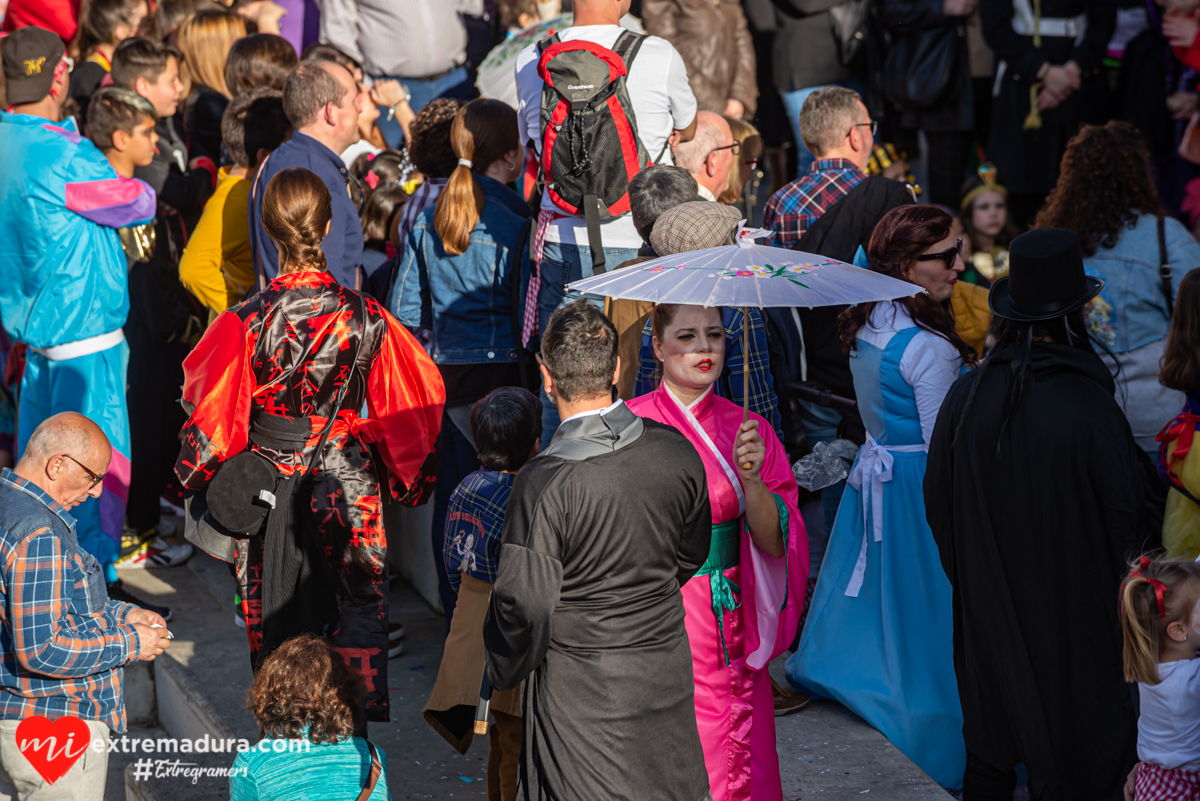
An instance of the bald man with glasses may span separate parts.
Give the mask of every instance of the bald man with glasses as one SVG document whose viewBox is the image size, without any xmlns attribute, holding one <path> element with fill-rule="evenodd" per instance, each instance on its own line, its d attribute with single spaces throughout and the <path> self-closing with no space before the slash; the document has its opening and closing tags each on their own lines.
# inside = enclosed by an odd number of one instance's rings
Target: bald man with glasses
<svg viewBox="0 0 1200 801">
<path fill-rule="evenodd" d="M 699 111 L 696 117 L 697 127 L 694 139 L 676 145 L 672 150 L 676 165 L 688 171 L 696 180 L 699 187 L 699 196 L 701 200 L 716 201 L 718 195 L 728 187 L 730 174 L 735 167 L 735 156 L 740 154 L 740 142 L 734 139 L 728 122 L 721 116 L 713 112 Z"/>
<path fill-rule="evenodd" d="M 122 734 L 127 726 L 121 692 L 123 667 L 134 660 L 152 660 L 169 646 L 167 624 L 159 614 L 108 598 L 102 569 L 96 558 L 78 546 L 75 520 L 68 511 L 101 492 L 103 479 L 112 458 L 112 447 L 100 427 L 83 415 L 67 412 L 49 417 L 34 430 L 15 469 L 0 471 L 0 722 L 0 798 L 40 799 L 103 800 L 108 753 L 89 749 L 52 787 L 35 771 L 16 743 L 16 727 L 24 719 L 37 714 L 53 719 L 70 716 L 84 720 L 92 742 L 108 740 L 110 728 Z"/>
</svg>

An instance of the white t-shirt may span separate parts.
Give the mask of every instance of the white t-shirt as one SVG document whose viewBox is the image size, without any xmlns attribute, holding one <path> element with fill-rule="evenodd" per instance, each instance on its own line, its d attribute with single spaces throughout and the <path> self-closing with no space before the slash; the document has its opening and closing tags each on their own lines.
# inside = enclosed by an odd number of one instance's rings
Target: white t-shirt
<svg viewBox="0 0 1200 801">
<path fill-rule="evenodd" d="M 643 43 L 631 66 L 626 85 L 632 105 L 640 140 L 652 161 L 664 148 L 672 130 L 686 128 L 696 118 L 697 106 L 682 58 L 672 45 L 659 37 L 649 36 Z M 521 52 L 515 65 L 518 91 L 518 109 L 523 133 L 522 142 L 534 141 L 539 151 L 541 146 L 540 115 L 543 82 L 537 72 L 538 53 L 536 43 Z M 631 215 L 626 215 L 602 224 L 602 239 L 604 247 L 637 248 L 643 243 L 633 225 Z M 568 27 L 558 33 L 562 41 L 586 40 L 611 49 L 624 29 L 617 25 Z M 547 231 L 546 241 L 588 245 L 586 227 L 582 218 L 570 217 L 554 222 Z M 561 213 L 545 193 L 541 208 Z M 670 149 L 666 148 L 660 163 L 673 164 Z"/>
<path fill-rule="evenodd" d="M 928 446 L 938 412 L 949 389 L 958 376 L 962 365 L 962 359 L 957 350 L 944 338 L 923 329 L 912 339 L 901 358 L 899 366 L 901 377 L 912 386 L 921 424 L 924 441 Z M 904 305 L 887 302 L 876 303 L 866 326 L 859 330 L 857 337 L 882 350 L 898 332 L 915 325 Z"/>
<path fill-rule="evenodd" d="M 1200 771 L 1200 658 L 1158 664 L 1160 683 L 1154 686 L 1139 682 L 1140 704 L 1140 716 L 1138 722 L 1138 755 L 1140 760 L 1167 769 L 1181 768 L 1192 771 Z"/>
</svg>

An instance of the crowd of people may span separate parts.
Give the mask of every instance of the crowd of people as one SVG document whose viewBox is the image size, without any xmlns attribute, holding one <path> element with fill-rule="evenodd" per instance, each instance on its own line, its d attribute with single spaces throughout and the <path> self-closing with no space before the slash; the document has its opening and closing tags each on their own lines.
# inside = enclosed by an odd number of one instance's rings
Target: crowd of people
<svg viewBox="0 0 1200 801">
<path fill-rule="evenodd" d="M 443 658 L 423 719 L 463 754 L 477 732 L 476 703 L 490 691 L 489 799 L 603 798 L 756 801 L 783 799 L 774 719 L 831 698 L 867 720 L 940 785 L 968 801 L 1010 799 L 1020 783 L 1032 799 L 1186 799 L 1200 793 L 1200 567 L 1200 458 L 1190 448 L 1200 420 L 1200 94 L 1200 20 L 1187 2 L 1139 5 L 1082 0 L 683 3 L 678 0 L 324 2 L 320 13 L 269 1 L 9 0 L 0 38 L 0 468 L 0 796 L 102 799 L 107 760 L 82 760 L 60 785 L 33 772 L 16 744 L 15 723 L 31 714 L 82 717 L 97 740 L 125 731 L 122 667 L 168 649 L 171 610 L 129 594 L 122 570 L 179 567 L 199 549 L 228 563 L 255 681 L 248 698 L 265 740 L 306 739 L 317 748 L 299 759 L 266 752 L 238 756 L 232 798 L 388 797 L 387 761 L 368 739 L 368 723 L 389 721 L 388 660 L 404 652 L 404 623 L 389 615 L 390 549 L 406 507 L 432 503 L 431 564 L 446 630 Z M 909 281 L 917 294 L 897 300 L 810 308 L 706 307 L 584 295 L 570 286 L 593 275 L 736 243 L 743 236 Z M 570 13 L 509 61 L 513 105 L 475 88 L 491 48 L 564 10 Z M 842 456 L 845 479 L 810 489 L 798 485 L 794 465 L 821 444 Z M 772 681 L 767 665 L 786 655 L 787 687 Z"/>
</svg>

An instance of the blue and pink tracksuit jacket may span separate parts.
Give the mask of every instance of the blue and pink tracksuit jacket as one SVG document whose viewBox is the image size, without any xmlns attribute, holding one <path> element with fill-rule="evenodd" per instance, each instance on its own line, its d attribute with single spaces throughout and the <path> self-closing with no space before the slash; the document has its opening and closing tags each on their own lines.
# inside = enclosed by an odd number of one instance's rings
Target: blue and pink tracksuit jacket
<svg viewBox="0 0 1200 801">
<path fill-rule="evenodd" d="M 119 333 L 128 314 L 127 262 L 116 229 L 152 221 L 156 213 L 156 193 L 141 180 L 119 177 L 100 150 L 75 130 L 73 122 L 53 123 L 41 117 L 0 112 L 0 247 L 0 321 L 10 337 L 31 346 L 21 390 L 17 446 L 20 451 L 36 427 L 50 415 L 65 411 L 81 412 L 101 426 L 113 446 L 113 457 L 104 481 L 104 494 L 74 509 L 79 543 L 102 563 L 110 581 L 117 577 L 111 566 L 118 554 L 129 481 L 129 429 L 124 385 L 129 348 Z M 83 344 L 64 355 L 62 346 L 72 343 Z M 89 341 L 106 343 L 103 349 L 85 346 Z"/>
</svg>

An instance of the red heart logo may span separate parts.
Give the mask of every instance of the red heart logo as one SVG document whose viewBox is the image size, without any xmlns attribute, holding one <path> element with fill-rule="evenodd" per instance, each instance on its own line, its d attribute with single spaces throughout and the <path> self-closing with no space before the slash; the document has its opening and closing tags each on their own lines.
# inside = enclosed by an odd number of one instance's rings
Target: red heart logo
<svg viewBox="0 0 1200 801">
<path fill-rule="evenodd" d="M 19 749 L 32 766 L 50 785 L 67 773 L 88 748 L 91 742 L 90 730 L 84 721 L 76 717 L 63 717 L 53 721 L 43 716 L 31 716 L 21 721 L 16 730 L 16 741 Z"/>
</svg>

